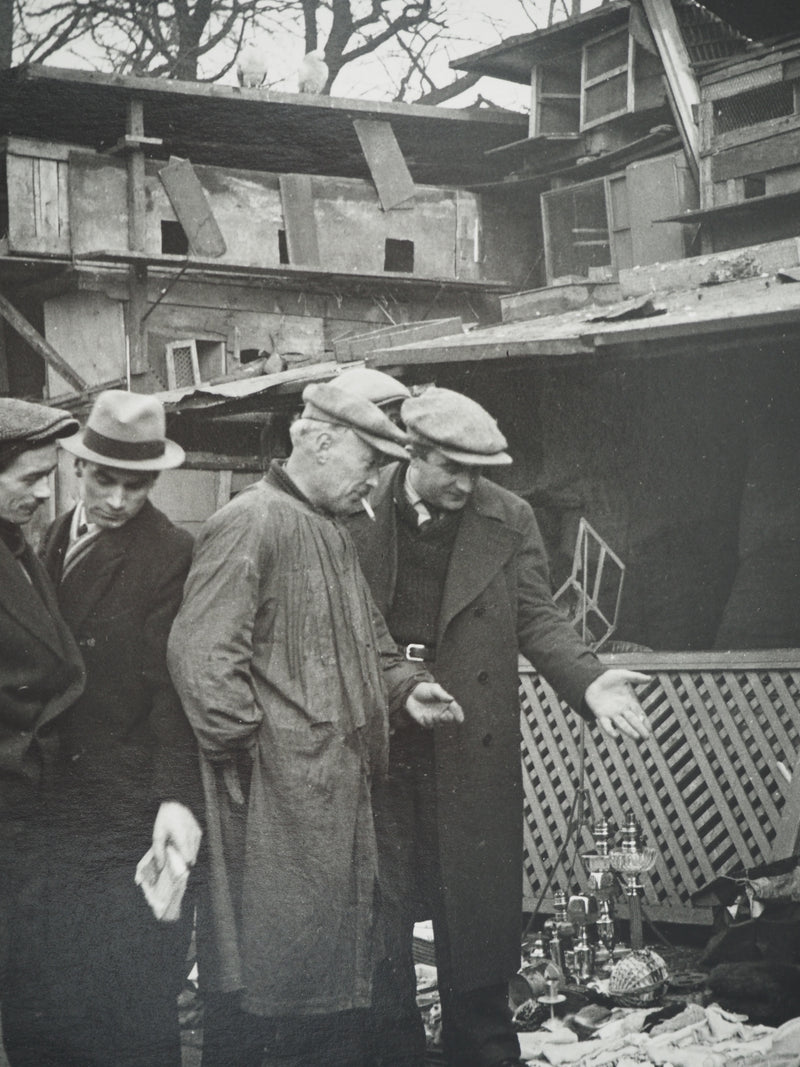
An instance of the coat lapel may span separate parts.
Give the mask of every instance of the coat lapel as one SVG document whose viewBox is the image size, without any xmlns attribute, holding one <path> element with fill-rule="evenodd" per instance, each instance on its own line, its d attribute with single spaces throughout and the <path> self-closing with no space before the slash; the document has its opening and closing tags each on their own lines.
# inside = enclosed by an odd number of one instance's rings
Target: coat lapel
<svg viewBox="0 0 800 1067">
<path fill-rule="evenodd" d="M 478 597 L 502 568 L 519 545 L 520 535 L 517 531 L 503 522 L 502 517 L 487 505 L 478 489 L 465 508 L 452 550 L 439 617 L 438 640 L 440 645 L 451 620 Z"/>
<path fill-rule="evenodd" d="M 102 531 L 91 549 L 86 554 L 67 574 L 60 583 L 58 597 L 61 609 L 73 632 L 77 632 L 84 621 L 92 612 L 95 606 L 104 595 L 124 560 L 136 520 L 132 519 L 117 531 Z"/>
<path fill-rule="evenodd" d="M 38 561 L 32 556 L 32 580 L 28 580 L 14 556 L 6 549 L 5 545 L 0 545 L 0 580 L 4 593 L 3 601 L 5 610 L 40 641 L 48 646 L 60 657 L 65 653 L 57 622 L 58 609 L 44 574 L 37 569 Z"/>
</svg>

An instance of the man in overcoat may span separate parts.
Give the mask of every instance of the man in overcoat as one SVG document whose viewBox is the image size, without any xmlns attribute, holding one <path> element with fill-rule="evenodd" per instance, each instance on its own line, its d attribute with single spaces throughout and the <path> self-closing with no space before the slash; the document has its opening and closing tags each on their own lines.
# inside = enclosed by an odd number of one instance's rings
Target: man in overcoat
<svg viewBox="0 0 800 1067">
<path fill-rule="evenodd" d="M 400 657 L 373 603 L 341 516 L 356 507 L 377 482 L 380 455 L 404 456 L 404 434 L 373 404 L 326 383 L 305 388 L 303 415 L 291 425 L 292 451 L 285 463 L 274 461 L 263 479 L 242 492 L 207 521 L 199 536 L 183 602 L 169 641 L 170 669 L 199 742 L 205 790 L 210 867 L 210 906 L 197 916 L 205 1007 L 203 1062 L 206 1067 L 261 1067 L 262 1063 L 299 1067 L 362 1067 L 374 958 L 374 902 L 378 864 L 369 787 L 386 767 L 389 716 L 411 716 L 423 729 L 437 721 L 459 721 L 461 710 L 423 668 Z"/>
<path fill-rule="evenodd" d="M 43 807 L 51 783 L 56 744 L 56 721 L 81 693 L 85 676 L 79 650 L 60 614 L 49 579 L 24 534 L 25 528 L 50 495 L 50 478 L 57 464 L 56 439 L 77 431 L 78 423 L 65 411 L 12 398 L 0 398 L 0 1001 L 3 1005 L 4 1043 L 14 1063 L 14 1021 L 6 1016 L 5 1006 L 14 982 L 15 965 L 11 933 L 16 927 L 27 889 L 35 891 L 42 853 Z"/>
<path fill-rule="evenodd" d="M 27 981 L 48 998 L 46 1012 L 28 1015 L 28 1062 L 149 1067 L 181 1067 L 177 1000 L 184 978 L 193 911 L 187 907 L 177 922 L 158 922 L 133 878 L 139 861 L 152 844 L 158 863 L 193 864 L 200 840 L 200 827 L 191 809 L 199 807 L 199 773 L 193 736 L 169 677 L 166 662 L 167 639 L 191 560 L 192 537 L 172 524 L 148 499 L 160 471 L 179 466 L 185 456 L 180 446 L 166 438 L 163 405 L 154 397 L 110 389 L 98 395 L 83 431 L 61 442 L 74 459 L 81 493 L 76 507 L 57 519 L 44 540 L 43 561 L 55 586 L 60 610 L 83 654 L 87 675 L 85 691 L 59 719 L 58 798 L 51 815 L 52 849 L 43 905 L 31 919 Z"/>
<path fill-rule="evenodd" d="M 409 435 L 410 462 L 386 467 L 371 498 L 375 522 L 354 514 L 349 523 L 365 576 L 393 637 L 412 661 L 423 662 L 464 708 L 464 722 L 424 733 L 407 721 L 392 735 L 388 779 L 377 787 L 374 801 L 380 853 L 384 935 L 387 951 L 377 973 L 375 1008 L 377 1062 L 383 1067 L 422 1067 L 426 1043 L 415 1001 L 412 935 L 415 918 L 433 918 L 445 1050 L 450 1067 L 487 1067 L 520 1063 L 518 1042 L 508 1012 L 507 981 L 520 964 L 523 802 L 520 756 L 518 654 L 522 652 L 571 707 L 613 736 L 647 737 L 649 730 L 630 683 L 647 679 L 630 671 L 604 670 L 552 601 L 544 546 L 530 507 L 517 496 L 481 476 L 482 469 L 511 463 L 505 440 L 492 417 L 479 404 L 451 390 L 432 387 L 404 402 L 400 413 Z"/>
</svg>

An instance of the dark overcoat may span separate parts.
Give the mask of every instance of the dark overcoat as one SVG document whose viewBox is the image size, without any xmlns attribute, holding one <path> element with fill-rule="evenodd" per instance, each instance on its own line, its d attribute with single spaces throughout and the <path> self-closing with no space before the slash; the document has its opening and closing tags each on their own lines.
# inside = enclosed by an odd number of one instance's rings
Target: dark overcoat
<svg viewBox="0 0 800 1067">
<path fill-rule="evenodd" d="M 469 989 L 504 981 L 519 968 L 522 899 L 522 852 L 523 800 L 520 751 L 518 653 L 525 655 L 567 703 L 580 712 L 586 687 L 604 671 L 553 602 L 545 548 L 530 506 L 514 494 L 481 477 L 462 515 L 450 559 L 439 616 L 434 676 L 463 706 L 465 722 L 434 729 L 436 821 L 439 865 L 452 958 L 453 981 L 457 988 Z M 386 613 L 393 600 L 397 560 L 395 489 L 404 470 L 395 463 L 384 469 L 372 499 L 377 520 L 354 516 L 350 525 L 364 573 L 380 610 Z"/>
<path fill-rule="evenodd" d="M 196 745 L 167 670 L 166 651 L 170 628 L 181 601 L 183 585 L 191 562 L 192 538 L 147 501 L 137 515 L 118 529 L 103 531 L 90 551 L 61 579 L 72 513 L 61 515 L 49 529 L 42 550 L 43 561 L 57 588 L 59 607 L 83 654 L 87 673 L 86 690 L 59 723 L 65 794 L 81 805 L 80 818 L 85 827 L 96 818 L 110 837 L 118 836 L 131 847 L 140 847 L 129 840 L 132 829 L 149 834 L 159 801 L 176 798 L 196 811 L 200 792 Z"/>
<path fill-rule="evenodd" d="M 44 766 L 50 762 L 55 749 L 54 722 L 77 698 L 84 684 L 83 664 L 77 646 L 59 613 L 54 593 L 42 566 L 29 546 L 25 546 L 21 557 L 31 578 L 26 577 L 18 560 L 0 538 L 0 813 L 27 799 L 39 784 Z"/>
<path fill-rule="evenodd" d="M 48 773 L 52 766 L 57 744 L 55 726 L 60 716 L 79 695 L 84 683 L 83 666 L 78 648 L 60 616 L 49 580 L 30 547 L 25 544 L 21 557 L 31 578 L 24 573 L 19 561 L 0 538 L 0 987 L 6 962 L 8 925 L 16 920 L 16 896 L 27 877 L 26 867 L 36 865 L 35 819 Z"/>
</svg>

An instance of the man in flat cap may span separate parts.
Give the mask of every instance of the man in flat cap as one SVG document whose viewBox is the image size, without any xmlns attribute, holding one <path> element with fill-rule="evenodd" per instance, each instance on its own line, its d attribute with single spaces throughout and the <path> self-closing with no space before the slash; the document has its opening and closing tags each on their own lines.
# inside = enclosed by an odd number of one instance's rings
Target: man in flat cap
<svg viewBox="0 0 800 1067">
<path fill-rule="evenodd" d="M 334 379 L 334 383 L 346 392 L 363 397 L 375 404 L 396 424 L 401 425 L 400 410 L 403 402 L 411 396 L 410 390 L 401 382 L 389 374 L 370 367 L 360 366 L 346 369 Z"/>
<path fill-rule="evenodd" d="M 43 808 L 50 787 L 57 740 L 54 729 L 59 718 L 78 697 L 84 685 L 84 670 L 79 650 L 59 612 L 52 586 L 24 534 L 25 528 L 50 496 L 50 478 L 57 464 L 56 440 L 77 430 L 78 423 L 65 411 L 12 398 L 0 398 L 0 999 L 4 1007 L 15 983 L 15 940 L 10 937 L 18 925 L 25 890 L 35 886 L 42 860 Z M 3 1033 L 7 1046 L 12 1035 Z"/>
<path fill-rule="evenodd" d="M 392 735 L 388 778 L 377 787 L 374 800 L 382 880 L 382 929 L 387 953 L 376 974 L 375 1011 L 377 1062 L 381 1067 L 422 1067 L 426 1042 L 416 1006 L 412 938 L 414 919 L 433 918 L 445 1051 L 450 1067 L 495 1067 L 522 1063 L 508 1008 L 507 981 L 520 965 L 523 795 L 521 779 L 517 655 L 522 652 L 572 707 L 612 736 L 646 737 L 650 733 L 630 684 L 647 678 L 627 671 L 605 670 L 555 606 L 551 596 L 545 549 L 529 505 L 481 475 L 483 470 L 510 464 L 505 440 L 492 417 L 476 402 L 451 390 L 432 387 L 404 402 L 400 411 L 409 436 L 409 461 L 385 467 L 371 499 L 376 521 L 354 515 L 349 522 L 365 576 L 392 635 L 412 662 L 424 663 L 464 708 L 464 722 L 425 733 L 408 721 Z"/>
<path fill-rule="evenodd" d="M 29 1063 L 181 1067 L 177 998 L 184 981 L 193 909 L 171 922 L 157 921 L 134 878 L 138 863 L 152 845 L 155 865 L 181 873 L 195 862 L 201 832 L 192 808 L 199 810 L 201 798 L 195 741 L 169 676 L 166 661 L 167 639 L 191 560 L 192 538 L 152 505 L 148 497 L 161 471 L 179 466 L 185 457 L 181 446 L 167 439 L 163 404 L 152 396 L 111 389 L 98 394 L 83 430 L 60 443 L 74 457 L 80 497 L 75 507 L 57 519 L 47 533 L 41 557 L 56 588 L 59 608 L 83 654 L 87 675 L 85 691 L 59 719 L 58 802 L 51 818 L 54 842 L 40 927 L 20 928 L 29 943 L 27 986 L 41 989 L 45 1011 L 30 1011 L 20 988 L 14 1000 L 17 1039 Z"/>
<path fill-rule="evenodd" d="M 327 383 L 305 388 L 303 414 L 291 425 L 292 451 L 286 462 L 273 461 L 264 479 L 248 488 L 209 519 L 200 533 L 182 605 L 170 636 L 169 659 L 172 674 L 199 743 L 205 790 L 210 867 L 210 907 L 198 917 L 205 1008 L 203 1064 L 207 1067 L 260 1067 L 263 1063 L 302 1067 L 362 1067 L 374 950 L 373 935 L 377 864 L 370 786 L 385 768 L 389 718 L 411 717 L 421 728 L 462 717 L 460 709 L 423 668 L 400 657 L 371 599 L 348 532 L 338 518 L 357 507 L 377 482 L 380 456 L 404 456 L 405 435 L 370 402 Z"/>
</svg>

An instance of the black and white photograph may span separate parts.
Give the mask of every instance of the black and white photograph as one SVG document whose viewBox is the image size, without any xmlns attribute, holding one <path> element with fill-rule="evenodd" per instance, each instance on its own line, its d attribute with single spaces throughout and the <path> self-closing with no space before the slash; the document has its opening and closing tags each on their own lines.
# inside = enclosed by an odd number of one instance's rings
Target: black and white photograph
<svg viewBox="0 0 800 1067">
<path fill-rule="evenodd" d="M 800 1067 L 800 7 L 782 0 L 21 0 L 0 0 L 0 1067 Z"/>
</svg>

